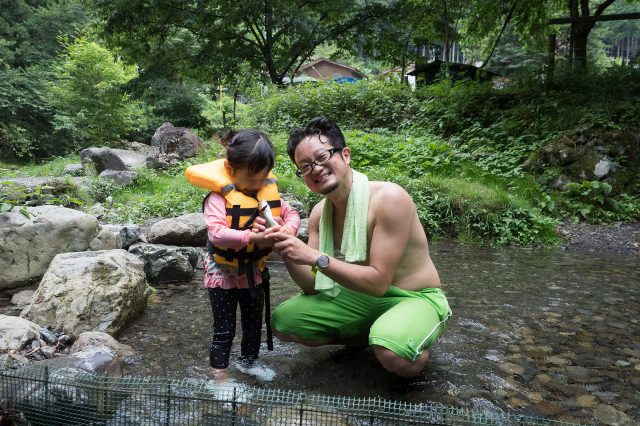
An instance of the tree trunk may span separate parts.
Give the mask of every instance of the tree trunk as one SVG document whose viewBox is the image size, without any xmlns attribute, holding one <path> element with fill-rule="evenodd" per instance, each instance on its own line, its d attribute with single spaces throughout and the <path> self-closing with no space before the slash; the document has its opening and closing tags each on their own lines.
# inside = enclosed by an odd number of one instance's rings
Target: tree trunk
<svg viewBox="0 0 640 426">
<path fill-rule="evenodd" d="M 556 34 L 554 33 L 549 35 L 548 54 L 547 70 L 546 77 L 546 82 L 548 88 L 552 85 L 554 79 L 555 63 L 556 39 Z"/>
<path fill-rule="evenodd" d="M 574 65 L 577 70 L 586 70 L 587 66 L 587 47 L 588 37 L 593 25 L 575 24 L 575 28 L 573 34 L 573 49 Z"/>
</svg>

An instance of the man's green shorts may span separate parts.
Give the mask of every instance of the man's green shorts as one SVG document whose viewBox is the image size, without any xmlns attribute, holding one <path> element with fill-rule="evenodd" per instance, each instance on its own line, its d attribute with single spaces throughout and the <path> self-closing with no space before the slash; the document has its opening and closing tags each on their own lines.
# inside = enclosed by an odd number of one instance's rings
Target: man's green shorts
<svg viewBox="0 0 640 426">
<path fill-rule="evenodd" d="M 370 296 L 341 287 L 341 291 L 334 299 L 322 293 L 311 295 L 300 295 L 286 301 L 276 308 L 272 315 L 271 324 L 278 332 L 294 335 L 305 340 L 343 339 L 359 335 L 369 335 L 369 344 L 383 346 L 406 359 L 415 360 L 425 347 L 431 346 L 445 329 L 451 311 L 443 291 L 439 288 L 428 288 L 418 291 L 403 290 L 393 286 L 381 297 Z"/>
</svg>

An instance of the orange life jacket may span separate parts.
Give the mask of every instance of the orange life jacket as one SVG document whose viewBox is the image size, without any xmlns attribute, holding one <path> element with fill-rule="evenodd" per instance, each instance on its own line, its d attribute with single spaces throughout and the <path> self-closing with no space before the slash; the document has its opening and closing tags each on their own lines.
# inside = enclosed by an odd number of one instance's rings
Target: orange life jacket
<svg viewBox="0 0 640 426">
<path fill-rule="evenodd" d="M 224 166 L 224 158 L 208 163 L 191 166 L 186 170 L 185 175 L 191 184 L 222 195 L 226 202 L 227 224 L 229 228 L 239 230 L 250 229 L 255 219 L 259 214 L 258 205 L 260 200 L 265 199 L 268 203 L 274 217 L 281 215 L 281 202 L 278 190 L 276 177 L 272 172 L 268 175 L 267 184 L 261 188 L 255 197 L 251 197 L 237 190 L 233 184 L 231 177 Z M 216 246 L 209 241 L 207 245 L 211 257 L 215 262 L 232 266 L 240 273 L 246 273 L 248 264 L 252 264 L 250 269 L 252 270 L 255 263 L 261 271 L 265 268 L 267 259 L 272 250 L 271 247 L 257 248 L 253 242 L 240 249 L 234 249 Z M 203 199 L 203 207 L 206 200 L 211 193 Z"/>
</svg>

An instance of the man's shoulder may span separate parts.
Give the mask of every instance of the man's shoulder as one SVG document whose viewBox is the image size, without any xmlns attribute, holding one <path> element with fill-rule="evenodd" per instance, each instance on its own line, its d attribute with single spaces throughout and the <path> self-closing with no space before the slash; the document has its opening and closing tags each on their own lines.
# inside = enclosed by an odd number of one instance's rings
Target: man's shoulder
<svg viewBox="0 0 640 426">
<path fill-rule="evenodd" d="M 370 193 L 373 198 L 384 200 L 384 202 L 389 202 L 405 200 L 410 199 L 409 195 L 405 189 L 399 185 L 395 183 L 386 181 L 370 181 Z"/>
</svg>

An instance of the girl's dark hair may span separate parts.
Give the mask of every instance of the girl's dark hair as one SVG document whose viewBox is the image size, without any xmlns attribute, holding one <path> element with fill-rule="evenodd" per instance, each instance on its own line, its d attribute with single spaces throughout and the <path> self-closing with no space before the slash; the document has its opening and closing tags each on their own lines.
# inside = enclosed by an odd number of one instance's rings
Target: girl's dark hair
<svg viewBox="0 0 640 426">
<path fill-rule="evenodd" d="M 224 135 L 221 139 L 221 144 L 226 147 L 227 153 L 226 157 L 229 164 L 233 169 L 240 169 L 247 168 L 250 174 L 255 174 L 265 169 L 271 170 L 274 166 L 275 160 L 275 151 L 273 146 L 267 136 L 263 132 L 253 129 L 246 129 L 239 131 L 231 130 Z"/>
<path fill-rule="evenodd" d="M 333 147 L 342 149 L 342 148 L 346 147 L 346 142 L 343 134 L 337 124 L 325 117 L 319 116 L 309 121 L 305 127 L 293 129 L 290 133 L 287 146 L 287 152 L 291 160 L 295 162 L 294 155 L 297 147 L 301 141 L 309 136 L 316 135 L 320 135 L 323 142 L 327 142 Z"/>
</svg>

